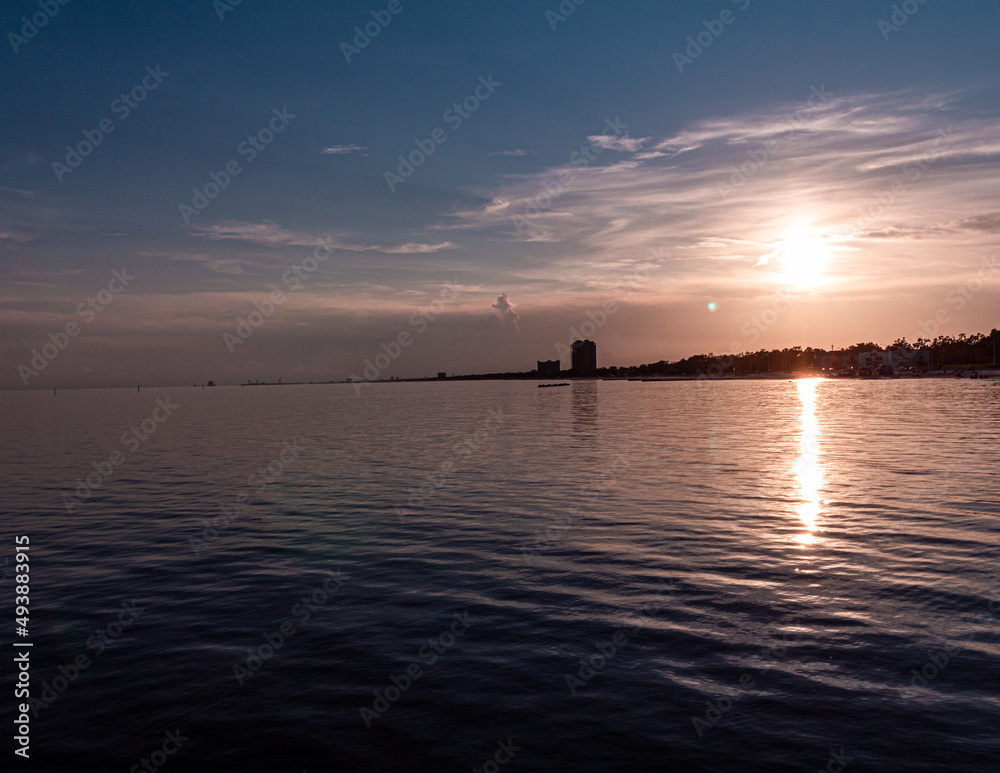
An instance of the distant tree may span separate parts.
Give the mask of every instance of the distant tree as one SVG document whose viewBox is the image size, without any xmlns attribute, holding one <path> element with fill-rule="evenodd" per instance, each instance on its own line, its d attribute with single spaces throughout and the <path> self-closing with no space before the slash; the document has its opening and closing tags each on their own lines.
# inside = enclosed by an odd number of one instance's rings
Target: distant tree
<svg viewBox="0 0 1000 773">
<path fill-rule="evenodd" d="M 874 350 L 880 350 L 881 348 L 879 345 L 873 342 L 863 342 L 861 343 L 857 343 L 849 347 L 846 351 L 853 353 L 865 353 Z"/>
</svg>

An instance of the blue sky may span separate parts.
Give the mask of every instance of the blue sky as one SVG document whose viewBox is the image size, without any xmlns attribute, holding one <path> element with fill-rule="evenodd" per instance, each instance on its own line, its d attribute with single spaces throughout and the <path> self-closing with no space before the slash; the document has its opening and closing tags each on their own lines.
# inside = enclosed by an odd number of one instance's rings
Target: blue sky
<svg viewBox="0 0 1000 773">
<path fill-rule="evenodd" d="M 1000 242 L 997 174 L 1000 10 L 994 2 L 700 2 L 562 3 L 545 3 L 271 3 L 153 2 L 122 10 L 117 3 L 14 1 L 0 20 L 5 35 L 0 132 L 0 386 L 164 384 L 273 378 L 338 379 L 358 373 L 404 331 L 414 338 L 380 376 L 529 369 L 612 304 L 594 333 L 602 366 L 801 343 L 818 347 L 914 335 L 936 316 L 943 334 L 995 327 L 1000 275 L 990 270 Z M 74 320 L 82 330 L 28 379 L 18 367 Z M 91 320 L 77 311 L 123 268 L 136 278 Z M 229 164 L 240 170 L 199 212 L 183 211 Z M 286 295 L 247 337 L 236 330 L 277 289 Z M 434 151 L 402 182 L 386 182 L 419 144 Z M 87 141 L 86 131 L 101 142 L 69 172 L 67 147 Z M 363 49 L 343 53 L 366 23 L 380 30 Z M 24 18 L 41 14 L 46 25 L 20 41 Z M 313 272 L 301 268 L 321 243 L 324 251 Z M 778 304 L 774 322 L 753 322 Z M 948 293 L 964 287 L 961 307 Z"/>
</svg>

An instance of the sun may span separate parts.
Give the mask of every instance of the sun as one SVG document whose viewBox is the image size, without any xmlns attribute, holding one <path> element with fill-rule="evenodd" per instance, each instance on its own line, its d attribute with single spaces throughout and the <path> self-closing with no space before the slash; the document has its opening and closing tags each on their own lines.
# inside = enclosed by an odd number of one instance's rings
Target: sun
<svg viewBox="0 0 1000 773">
<path fill-rule="evenodd" d="M 800 290 L 816 289 L 826 281 L 825 271 L 830 259 L 830 248 L 825 237 L 800 229 L 791 231 L 784 238 L 772 244 L 772 252 L 762 257 L 759 264 L 764 264 L 774 260 L 779 268 L 779 280 Z"/>
</svg>

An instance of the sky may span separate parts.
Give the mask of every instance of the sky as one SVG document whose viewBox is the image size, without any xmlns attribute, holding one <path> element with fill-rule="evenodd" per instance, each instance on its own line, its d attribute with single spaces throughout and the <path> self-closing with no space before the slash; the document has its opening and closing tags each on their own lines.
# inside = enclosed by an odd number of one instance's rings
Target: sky
<svg viewBox="0 0 1000 773">
<path fill-rule="evenodd" d="M 405 0 L 337 3 L 185 0 L 131 4 L 77 0 L 14 0 L 4 6 L 0 130 L 0 389 L 321 380 L 531 370 L 538 360 L 562 359 L 575 338 L 595 339 L 600 367 L 791 346 L 830 347 L 986 331 L 998 326 L 1000 303 L 1000 49 L 1000 6 L 991 0 L 854 0 L 526 1 L 494 3 Z"/>
</svg>

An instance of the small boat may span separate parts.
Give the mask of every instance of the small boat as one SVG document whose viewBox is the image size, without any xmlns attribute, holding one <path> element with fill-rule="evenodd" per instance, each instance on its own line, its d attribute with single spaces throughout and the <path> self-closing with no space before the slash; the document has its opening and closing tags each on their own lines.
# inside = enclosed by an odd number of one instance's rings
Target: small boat
<svg viewBox="0 0 1000 773">
<path fill-rule="evenodd" d="M 539 388 L 562 387 L 569 386 L 571 385 L 568 383 L 558 383 L 556 384 L 539 384 L 538 387 Z"/>
</svg>

